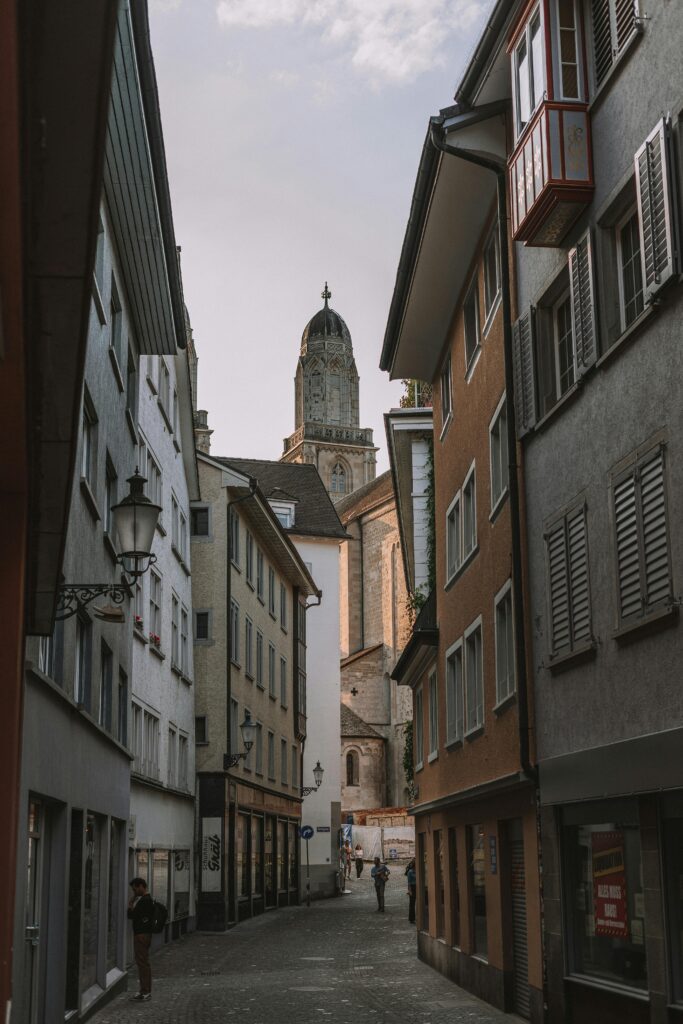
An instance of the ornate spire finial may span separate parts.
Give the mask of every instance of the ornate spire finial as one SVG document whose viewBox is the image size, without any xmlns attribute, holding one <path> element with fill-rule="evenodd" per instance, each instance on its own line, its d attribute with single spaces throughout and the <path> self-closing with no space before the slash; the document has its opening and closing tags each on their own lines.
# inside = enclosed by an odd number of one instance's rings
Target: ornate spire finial
<svg viewBox="0 0 683 1024">
<path fill-rule="evenodd" d="M 328 307 L 328 300 L 332 297 L 332 293 L 329 290 L 327 281 L 325 284 L 324 289 L 320 296 L 324 299 L 325 307 Z"/>
</svg>

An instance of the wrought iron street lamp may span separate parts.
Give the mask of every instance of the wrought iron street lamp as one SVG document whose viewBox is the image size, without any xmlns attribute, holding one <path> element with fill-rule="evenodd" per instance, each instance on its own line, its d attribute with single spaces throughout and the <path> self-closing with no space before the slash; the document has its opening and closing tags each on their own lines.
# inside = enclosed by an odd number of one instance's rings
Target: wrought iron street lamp
<svg viewBox="0 0 683 1024">
<path fill-rule="evenodd" d="M 257 729 L 257 726 L 250 717 L 248 710 L 245 714 L 245 718 L 240 727 L 244 751 L 236 754 L 224 754 L 223 761 L 223 767 L 225 771 L 237 765 L 240 760 L 246 759 L 254 743 Z"/>
<path fill-rule="evenodd" d="M 154 504 L 144 493 L 146 478 L 141 475 L 137 466 L 134 475 L 128 478 L 129 492 L 119 503 L 111 508 L 112 521 L 120 552 L 117 556 L 117 562 L 122 566 L 123 574 L 121 583 L 89 584 L 67 584 L 60 587 L 57 608 L 56 619 L 61 620 L 71 617 L 99 597 L 108 597 L 114 606 L 121 606 L 126 598 L 131 598 L 133 594 L 128 577 L 135 579 L 143 575 L 156 560 L 156 556 L 151 550 L 155 529 L 162 506 Z M 119 607 L 113 609 L 109 619 L 116 621 L 115 615 L 117 610 L 122 617 L 117 621 L 123 621 L 122 612 Z"/>
<path fill-rule="evenodd" d="M 301 788 L 301 795 L 303 799 L 310 794 L 317 791 L 321 787 L 324 770 L 321 766 L 319 759 L 313 769 L 315 785 Z"/>
</svg>

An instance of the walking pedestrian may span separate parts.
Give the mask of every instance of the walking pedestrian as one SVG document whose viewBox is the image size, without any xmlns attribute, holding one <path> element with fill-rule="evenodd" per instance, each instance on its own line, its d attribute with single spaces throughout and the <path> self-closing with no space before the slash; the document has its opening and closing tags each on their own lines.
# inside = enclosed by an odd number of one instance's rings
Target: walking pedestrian
<svg viewBox="0 0 683 1024">
<path fill-rule="evenodd" d="M 354 852 L 357 879 L 358 877 L 359 879 L 362 873 L 364 864 L 363 859 L 363 850 L 360 844 L 357 842 Z"/>
<path fill-rule="evenodd" d="M 352 848 L 349 840 L 347 839 L 345 842 L 343 850 L 345 859 L 345 873 L 347 878 L 351 878 L 351 872 Z"/>
<path fill-rule="evenodd" d="M 136 1001 L 147 1001 L 151 999 L 151 969 L 149 961 L 149 954 L 152 938 L 152 928 L 154 908 L 153 900 L 147 889 L 147 885 L 144 879 L 137 877 L 131 880 L 130 884 L 134 895 L 129 899 L 127 916 L 132 922 L 134 937 L 134 955 L 139 977 L 139 992 L 132 998 Z"/>
<path fill-rule="evenodd" d="M 371 877 L 374 882 L 378 905 L 377 912 L 385 912 L 384 902 L 385 886 L 389 876 L 390 872 L 386 864 L 382 863 L 379 856 L 375 856 L 373 868 L 371 870 Z"/>
<path fill-rule="evenodd" d="M 416 893 L 416 879 L 415 860 L 413 859 L 408 864 L 405 872 L 407 880 L 409 903 L 409 923 L 415 923 L 416 919 L 415 915 Z"/>
</svg>

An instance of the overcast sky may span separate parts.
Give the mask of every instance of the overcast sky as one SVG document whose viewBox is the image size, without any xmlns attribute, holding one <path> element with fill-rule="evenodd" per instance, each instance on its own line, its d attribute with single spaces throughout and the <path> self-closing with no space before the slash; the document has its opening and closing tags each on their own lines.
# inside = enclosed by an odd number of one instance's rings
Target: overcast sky
<svg viewBox="0 0 683 1024">
<path fill-rule="evenodd" d="M 388 467 L 382 416 L 397 401 L 402 387 L 377 368 L 416 172 L 429 116 L 452 102 L 453 92 L 492 3 L 483 0 L 150 0 L 151 35 L 157 73 L 177 243 L 181 245 L 184 287 L 199 357 L 199 408 L 208 408 L 214 454 L 278 459 L 284 438 L 294 430 L 294 378 L 303 327 L 322 305 L 320 294 L 327 279 L 332 293 L 331 303 L 350 327 L 360 379 L 360 426 L 374 428 L 379 472 Z"/>
</svg>

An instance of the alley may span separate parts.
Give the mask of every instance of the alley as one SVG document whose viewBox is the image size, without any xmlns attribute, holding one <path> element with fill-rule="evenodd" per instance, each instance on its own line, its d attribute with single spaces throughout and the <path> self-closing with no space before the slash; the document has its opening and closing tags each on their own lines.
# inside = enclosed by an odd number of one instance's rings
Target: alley
<svg viewBox="0 0 683 1024">
<path fill-rule="evenodd" d="M 300 1024 L 356 1024 L 360 1020 L 407 1024 L 491 1024 L 511 1019 L 466 993 L 416 959 L 414 926 L 408 924 L 406 889 L 402 866 L 394 870 L 387 889 L 386 914 L 377 914 L 367 866 L 362 879 L 350 881 L 351 895 L 262 915 L 223 935 L 195 935 L 165 947 L 153 959 L 153 1001 L 141 1005 L 130 1000 L 135 988 L 134 968 L 129 977 L 129 990 L 93 1018 L 96 1024 L 126 1024 L 143 1020 L 168 1024 L 212 1024 L 229 1020 L 247 1020 L 252 1024 L 270 1024 L 286 1016 Z"/>
</svg>

